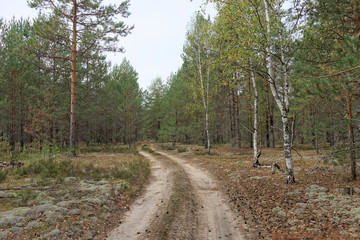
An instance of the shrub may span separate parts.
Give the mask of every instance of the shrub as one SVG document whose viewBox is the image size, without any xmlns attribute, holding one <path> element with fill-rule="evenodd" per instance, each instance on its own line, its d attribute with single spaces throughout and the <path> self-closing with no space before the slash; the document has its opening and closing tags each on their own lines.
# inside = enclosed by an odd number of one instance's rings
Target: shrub
<svg viewBox="0 0 360 240">
<path fill-rule="evenodd" d="M 0 170 L 0 182 L 4 181 L 5 180 L 6 180 L 8 173 L 8 171 L 6 170 Z"/>
</svg>

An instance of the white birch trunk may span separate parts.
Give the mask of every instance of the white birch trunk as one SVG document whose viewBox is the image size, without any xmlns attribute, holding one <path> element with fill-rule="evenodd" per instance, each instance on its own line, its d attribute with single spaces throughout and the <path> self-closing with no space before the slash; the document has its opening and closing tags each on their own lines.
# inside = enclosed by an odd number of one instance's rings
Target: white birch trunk
<svg viewBox="0 0 360 240">
<path fill-rule="evenodd" d="M 251 69 L 250 75 L 251 73 L 251 78 L 254 91 L 254 113 L 253 132 L 253 166 L 256 167 L 260 165 L 258 158 L 258 148 L 257 144 L 258 126 L 258 93 L 255 78 L 254 72 Z"/>
<path fill-rule="evenodd" d="M 295 182 L 293 167 L 293 162 L 291 150 L 290 124 L 288 115 L 290 105 L 289 102 L 289 84 L 287 74 L 287 70 L 285 64 L 284 50 L 285 49 L 281 48 L 281 58 L 283 62 L 284 78 L 284 89 L 283 98 L 281 98 L 274 77 L 274 66 L 271 54 L 270 35 L 271 31 L 270 26 L 270 20 L 269 9 L 268 5 L 267 0 L 263 0 L 265 8 L 267 35 L 266 58 L 266 62 L 268 74 L 268 81 L 270 85 L 271 91 L 280 110 L 282 118 L 283 130 L 283 141 L 284 155 L 286 163 L 287 177 L 287 183 L 290 184 L 296 183 Z"/>
<path fill-rule="evenodd" d="M 198 65 L 199 75 L 201 87 L 201 93 L 203 102 L 203 106 L 205 110 L 205 130 L 207 146 L 207 153 L 210 154 L 210 145 L 209 126 L 209 122 L 208 105 L 208 101 L 209 81 L 209 71 L 207 75 L 206 90 L 204 87 L 204 80 L 202 72 L 201 61 L 200 48 L 198 51 Z"/>
</svg>

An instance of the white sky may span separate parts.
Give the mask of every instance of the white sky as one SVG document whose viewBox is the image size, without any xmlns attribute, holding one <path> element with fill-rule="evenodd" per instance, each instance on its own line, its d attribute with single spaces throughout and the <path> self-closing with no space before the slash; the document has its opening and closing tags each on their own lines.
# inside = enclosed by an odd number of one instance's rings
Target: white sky
<svg viewBox="0 0 360 240">
<path fill-rule="evenodd" d="M 181 55 L 188 23 L 195 12 L 199 10 L 202 0 L 172 0 L 130 0 L 130 8 L 131 16 L 124 21 L 130 25 L 135 25 L 135 28 L 130 35 L 120 40 L 120 45 L 125 47 L 127 53 L 123 54 L 117 53 L 108 53 L 108 59 L 114 64 L 120 64 L 124 56 L 128 59 L 139 74 L 139 83 L 141 88 L 146 89 L 150 84 L 152 80 L 158 76 L 165 81 L 171 72 L 176 72 L 180 67 L 182 63 Z M 28 7 L 26 0 L 1 0 L 2 4 L 0 10 L 0 17 L 10 20 L 13 17 L 17 18 L 24 17 L 33 17 L 37 15 L 37 11 Z M 210 15 L 215 16 L 215 10 L 208 5 L 207 11 Z M 110 2 L 113 3 L 122 2 L 122 0 L 105 0 L 106 3 Z"/>
</svg>

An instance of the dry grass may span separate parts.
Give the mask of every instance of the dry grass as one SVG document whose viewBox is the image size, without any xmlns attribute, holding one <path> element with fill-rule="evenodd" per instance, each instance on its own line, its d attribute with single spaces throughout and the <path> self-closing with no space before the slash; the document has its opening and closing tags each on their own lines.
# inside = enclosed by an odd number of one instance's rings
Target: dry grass
<svg viewBox="0 0 360 240">
<path fill-rule="evenodd" d="M 102 153 L 91 153 L 87 154 L 83 154 L 79 155 L 73 160 L 83 164 L 91 164 L 95 166 L 96 167 L 107 169 L 121 166 L 129 164 L 129 163 L 143 158 L 143 157 L 139 155 L 127 154 L 122 154 Z"/>
</svg>

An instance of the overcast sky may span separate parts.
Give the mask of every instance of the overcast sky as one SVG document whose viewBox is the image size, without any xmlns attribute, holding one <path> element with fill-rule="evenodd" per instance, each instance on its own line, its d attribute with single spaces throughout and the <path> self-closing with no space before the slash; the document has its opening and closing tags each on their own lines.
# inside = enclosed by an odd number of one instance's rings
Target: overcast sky
<svg viewBox="0 0 360 240">
<path fill-rule="evenodd" d="M 123 54 L 108 53 L 108 59 L 114 64 L 120 64 L 125 56 L 132 64 L 139 74 L 139 83 L 142 88 L 147 88 L 153 79 L 159 76 L 165 81 L 171 72 L 176 72 L 182 63 L 181 54 L 187 28 L 188 24 L 195 12 L 199 10 L 203 0 L 193 0 L 191 3 L 190 0 L 130 0 L 130 8 L 131 16 L 124 21 L 130 25 L 136 25 L 131 35 L 121 39 L 120 45 L 125 47 L 127 53 Z M 37 11 L 28 7 L 26 0 L 7 0 L 2 2 L 0 10 L 0 17 L 10 20 L 13 17 L 17 18 L 24 17 L 33 17 L 37 15 Z M 213 16 L 215 11 L 209 5 L 206 12 Z M 120 0 L 105 0 L 108 2 L 114 3 L 121 2 Z"/>
</svg>

